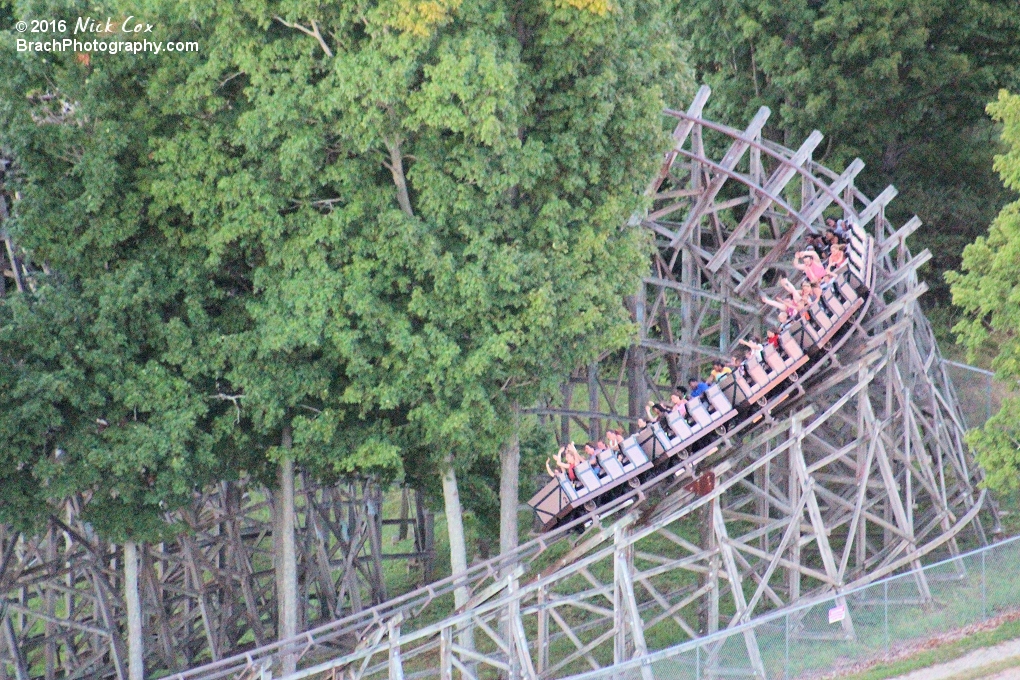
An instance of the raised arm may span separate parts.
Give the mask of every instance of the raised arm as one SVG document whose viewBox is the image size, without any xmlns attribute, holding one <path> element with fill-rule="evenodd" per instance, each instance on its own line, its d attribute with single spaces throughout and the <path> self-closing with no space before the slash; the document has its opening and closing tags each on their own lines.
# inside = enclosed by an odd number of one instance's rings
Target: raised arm
<svg viewBox="0 0 1020 680">
<path fill-rule="evenodd" d="M 761 299 L 764 303 L 774 307 L 781 311 L 785 311 L 787 307 L 786 305 L 782 303 L 772 299 L 761 293 Z"/>
<path fill-rule="evenodd" d="M 786 277 L 781 277 L 780 282 L 781 286 L 786 290 L 793 296 L 795 300 L 800 293 Z"/>
<path fill-rule="evenodd" d="M 796 253 L 794 260 L 796 264 L 797 259 L 805 259 L 809 260 L 808 264 L 810 264 L 810 261 L 815 261 L 821 263 L 820 257 L 816 251 L 810 250 L 803 251 Z"/>
<path fill-rule="evenodd" d="M 566 470 L 570 468 L 569 464 L 563 461 L 562 456 L 565 450 L 565 447 L 561 447 L 557 453 L 553 455 L 553 459 L 557 465 L 561 470 Z"/>
</svg>

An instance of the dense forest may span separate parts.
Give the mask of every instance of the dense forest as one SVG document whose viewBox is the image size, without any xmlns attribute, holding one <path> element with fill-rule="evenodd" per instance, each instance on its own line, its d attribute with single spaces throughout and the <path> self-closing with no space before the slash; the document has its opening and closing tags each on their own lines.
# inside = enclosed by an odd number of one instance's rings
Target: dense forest
<svg viewBox="0 0 1020 680">
<path fill-rule="evenodd" d="M 683 107 L 702 81 L 714 88 L 708 114 L 718 120 L 746 121 L 761 104 L 773 110 L 765 135 L 778 141 L 801 139 L 816 128 L 827 136 L 815 159 L 838 169 L 857 156 L 865 160 L 864 189 L 873 195 L 890 183 L 900 190 L 893 222 L 917 213 L 925 223 L 912 246 L 936 254 L 926 270 L 930 313 L 955 323 L 973 351 L 991 342 L 1002 349 L 995 366 L 1005 380 L 1020 377 L 1018 249 L 1020 245 L 1020 104 L 1005 91 L 1020 91 L 1020 15 L 1013 0 L 431 0 L 214 2 L 68 3 L 0 1 L 0 152 L 5 162 L 6 232 L 47 271 L 33 292 L 0 303 L 0 521 L 29 529 L 39 524 L 55 500 L 88 491 L 87 518 L 110 540 L 157 540 L 171 530 L 161 519 L 206 483 L 247 476 L 275 488 L 298 466 L 324 481 L 355 474 L 411 484 L 447 510 L 456 570 L 474 542 L 513 546 L 519 530 L 499 505 L 518 501 L 552 436 L 520 416 L 520 410 L 556 388 L 574 368 L 629 344 L 631 329 L 623 302 L 645 266 L 650 244 L 635 230 L 622 230 L 669 140 L 663 106 Z M 198 41 L 197 53 L 128 55 L 36 54 L 15 51 L 17 18 L 145 14 L 160 38 Z M 1000 485 L 1017 484 L 1020 404 L 1014 401 L 972 439 Z M 458 520 L 457 497 L 467 511 L 467 529 Z"/>
</svg>

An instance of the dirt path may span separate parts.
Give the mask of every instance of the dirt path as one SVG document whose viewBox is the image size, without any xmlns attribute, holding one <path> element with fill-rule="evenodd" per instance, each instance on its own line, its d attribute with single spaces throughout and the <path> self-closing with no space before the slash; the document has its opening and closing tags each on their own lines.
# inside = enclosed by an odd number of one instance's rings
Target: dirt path
<svg viewBox="0 0 1020 680">
<path fill-rule="evenodd" d="M 994 646 L 976 650 L 953 661 L 919 670 L 897 677 L 892 680 L 1020 680 L 1020 638 Z"/>
</svg>

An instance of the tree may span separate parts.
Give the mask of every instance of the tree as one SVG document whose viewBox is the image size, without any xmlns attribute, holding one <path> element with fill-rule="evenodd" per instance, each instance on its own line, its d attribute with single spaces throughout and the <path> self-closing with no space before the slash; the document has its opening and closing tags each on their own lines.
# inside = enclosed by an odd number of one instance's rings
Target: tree
<svg viewBox="0 0 1020 680">
<path fill-rule="evenodd" d="M 513 438 L 514 404 L 529 404 L 599 352 L 626 344 L 630 330 L 620 298 L 632 291 L 646 265 L 639 231 L 620 230 L 625 219 L 637 206 L 664 140 L 660 115 L 664 94 L 673 99 L 688 82 L 668 25 L 655 3 L 624 2 L 603 13 L 548 2 L 496 3 L 459 7 L 427 31 L 386 31 L 384 19 L 367 15 L 336 57 L 337 123 L 341 147 L 365 150 L 364 158 L 390 171 L 389 204 L 366 216 L 367 199 L 343 198 L 333 211 L 357 214 L 367 228 L 347 243 L 354 256 L 343 291 L 351 322 L 351 364 L 358 366 L 356 383 L 382 407 L 405 404 L 409 422 L 434 452 L 429 464 L 444 471 L 448 513 L 456 512 L 457 479 L 477 467 L 479 455 L 492 459 Z M 517 506 L 512 488 L 503 498 Z M 467 564 L 462 549 L 453 563 Z"/>
<path fill-rule="evenodd" d="M 557 5 L 550 2 L 412 5 L 394 0 L 331 14 L 310 2 L 243 9 L 211 8 L 196 20 L 231 27 L 210 46 L 206 63 L 177 94 L 194 109 L 185 133 L 161 142 L 159 193 L 204 229 L 214 257 L 231 252 L 248 267 L 254 296 L 247 310 L 260 324 L 252 344 L 235 346 L 231 356 L 244 356 L 256 346 L 306 353 L 343 376 L 320 383 L 361 417 L 384 416 L 375 452 L 402 441 L 407 469 L 445 472 L 447 501 L 480 453 L 491 458 L 510 439 L 513 403 L 528 403 L 598 351 L 624 344 L 629 334 L 619 297 L 633 287 L 644 264 L 640 231 L 620 231 L 655 163 L 662 135 L 661 106 L 689 83 L 667 23 L 656 3 L 628 2 L 613 7 Z M 275 374 L 264 387 L 246 387 L 246 407 L 288 379 Z M 321 392 L 305 377 L 306 399 Z M 288 409 L 308 403 L 290 395 Z M 360 464 L 366 450 L 345 459 Z M 454 561 L 466 565 L 466 550 Z"/>
<path fill-rule="evenodd" d="M 873 196 L 891 183 L 898 187 L 901 196 L 890 206 L 888 215 L 895 223 L 907 220 L 915 211 L 925 223 L 916 237 L 935 254 L 928 278 L 936 300 L 949 301 L 940 272 L 958 266 L 961 248 L 978 234 L 1007 199 L 991 170 L 994 132 L 983 115 L 983 107 L 998 88 L 1016 82 L 1020 43 L 1016 40 L 1020 19 L 1011 0 L 754 0 L 678 0 L 677 5 L 693 44 L 692 57 L 699 76 L 714 88 L 709 107 L 716 119 L 746 121 L 761 104 L 773 109 L 765 135 L 795 146 L 815 128 L 825 133 L 827 139 L 818 159 L 837 169 L 859 155 L 870 168 L 858 178 L 863 189 Z"/>
<path fill-rule="evenodd" d="M 7 436 L 35 436 L 16 449 L 30 469 L 25 479 L 8 473 L 27 497 L 8 513 L 28 517 L 61 493 L 87 489 L 111 536 L 184 501 L 197 484 L 246 472 L 272 486 L 277 461 L 296 461 L 316 476 L 398 473 L 401 449 L 435 477 L 455 480 L 513 439 L 513 404 L 528 404 L 579 365 L 629 340 L 621 296 L 631 291 L 646 263 L 642 231 L 622 228 L 667 141 L 659 111 L 691 83 L 660 5 L 653 2 L 409 3 L 387 0 L 326 10 L 312 2 L 191 7 L 155 2 L 151 9 L 179 39 L 199 39 L 202 50 L 180 58 L 78 59 L 67 53 L 48 61 L 7 56 L 13 78 L 4 84 L 3 143 L 18 163 L 16 237 L 55 272 L 34 294 L 6 305 L 10 385 L 15 393 L 38 394 L 31 407 L 51 415 L 28 428 L 31 412 L 9 406 Z M 58 491 L 30 493 L 31 480 L 46 472 L 54 433 L 75 462 L 85 449 L 103 451 L 97 466 L 68 470 Z M 145 470 L 137 492 L 118 491 L 115 512 L 94 484 L 124 487 L 136 462 Z M 117 425 L 94 431 L 95 419 Z"/>
<path fill-rule="evenodd" d="M 377 419 L 361 428 L 360 409 L 344 401 L 344 364 L 299 317 L 313 305 L 321 258 L 277 249 L 282 231 L 314 244 L 315 228 L 329 229 L 328 221 L 318 210 L 293 211 L 294 202 L 317 187 L 276 179 L 291 169 L 286 151 L 307 140 L 299 126 L 293 136 L 262 134 L 279 99 L 250 97 L 219 71 L 219 59 L 239 48 L 219 31 L 230 31 L 231 5 L 226 2 L 197 23 L 176 5 L 150 7 L 160 29 L 176 39 L 201 39 L 210 52 L 188 55 L 95 56 L 87 60 L 61 52 L 50 58 L 4 53 L 0 102 L 0 146 L 14 162 L 6 189 L 22 198 L 12 205 L 11 233 L 50 274 L 39 274 L 32 290 L 0 304 L 0 381 L 9 397 L 0 408 L 0 434 L 4 442 L 0 518 L 29 531 L 39 526 L 65 497 L 81 495 L 85 517 L 105 539 L 133 544 L 167 536 L 166 515 L 192 501 L 194 492 L 209 483 L 249 476 L 273 488 L 281 470 L 274 504 L 281 608 L 278 634 L 297 633 L 292 507 L 294 461 L 325 480 L 352 473 L 395 474 L 401 461 Z M 298 49 L 273 55 L 282 42 L 249 20 L 241 57 L 255 78 L 267 76 L 281 59 L 309 57 Z M 301 292 L 305 295 L 297 310 L 273 308 Z M 251 59 L 259 48 L 275 58 Z"/>
<path fill-rule="evenodd" d="M 220 327 L 210 310 L 230 306 L 196 251 L 180 247 L 174 224 L 146 214 L 147 135 L 168 122 L 136 103 L 146 100 L 142 82 L 150 65 L 121 59 L 89 69 L 71 56 L 48 60 L 4 52 L 0 144 L 12 161 L 5 188 L 15 200 L 5 227 L 38 263 L 46 263 L 52 274 L 39 273 L 31 291 L 5 299 L 0 308 L 0 380 L 8 397 L 0 407 L 0 436 L 5 442 L 0 482 L 11 491 L 0 503 L 0 519 L 30 531 L 53 512 L 53 504 L 77 493 L 85 500 L 84 515 L 108 540 L 145 540 L 166 535 L 165 514 L 191 501 L 193 491 L 205 483 L 230 476 L 224 427 L 234 419 L 231 405 L 215 400 L 215 353 L 206 339 L 219 337 Z"/>
<path fill-rule="evenodd" d="M 947 272 L 946 277 L 952 288 L 953 302 L 963 310 L 964 318 L 953 329 L 972 355 L 990 342 L 998 351 L 992 363 L 998 378 L 1011 384 L 1020 379 L 1020 267 L 1020 201 L 1014 201 L 1003 208 L 990 227 L 987 236 L 979 237 L 964 249 L 961 272 Z M 983 425 L 968 434 L 968 441 L 976 451 L 978 460 L 986 472 L 986 482 L 991 488 L 1005 491 L 1020 488 L 1020 398 L 1008 395 L 997 413 Z M 1020 192 L 1020 96 L 1001 91 L 997 100 L 988 106 L 988 112 L 1002 127 L 1002 140 L 1006 146 L 1006 152 L 995 157 L 995 168 L 1007 188 Z"/>
<path fill-rule="evenodd" d="M 0 379 L 6 398 L 0 407 L 0 436 L 4 444 L 0 462 L 0 519 L 24 531 L 37 530 L 67 497 L 79 497 L 83 516 L 104 538 L 123 544 L 131 678 L 142 678 L 142 640 L 137 573 L 137 544 L 170 537 L 177 528 L 166 526 L 167 514 L 191 503 L 195 491 L 212 482 L 236 478 L 242 469 L 260 468 L 247 449 L 231 446 L 236 411 L 220 387 L 224 354 L 217 340 L 237 322 L 237 305 L 207 265 L 204 249 L 186 245 L 188 228 L 173 216 L 152 210 L 150 137 L 175 127 L 174 112 L 161 112 L 148 88 L 151 78 L 187 66 L 186 60 L 163 65 L 162 74 L 152 60 L 114 58 L 93 63 L 65 53 L 50 58 L 6 52 L 0 58 L 5 77 L 0 87 L 0 147 L 12 163 L 5 179 L 6 197 L 17 197 L 3 226 L 42 268 L 24 292 L 0 303 Z"/>
</svg>

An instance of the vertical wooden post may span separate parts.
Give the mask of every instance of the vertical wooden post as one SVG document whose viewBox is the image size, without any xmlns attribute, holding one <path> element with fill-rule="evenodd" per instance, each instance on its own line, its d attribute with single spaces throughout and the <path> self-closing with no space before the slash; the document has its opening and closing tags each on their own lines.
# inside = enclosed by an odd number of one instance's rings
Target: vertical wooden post
<svg viewBox="0 0 1020 680">
<path fill-rule="evenodd" d="M 628 656 L 626 612 L 623 590 L 623 583 L 614 559 L 613 599 L 614 629 L 613 665 L 618 665 L 627 660 Z"/>
<path fill-rule="evenodd" d="M 868 456 L 868 446 L 865 425 L 865 409 L 868 398 L 867 390 L 860 390 L 857 400 L 857 433 L 858 443 L 856 449 L 857 472 L 856 477 L 859 484 L 866 485 L 870 476 L 870 471 L 865 468 L 870 466 L 870 460 Z M 862 510 L 857 530 L 855 558 L 855 565 L 858 570 L 863 569 L 866 561 L 867 549 L 866 537 L 867 533 L 867 518 Z M 862 364 L 858 373 L 858 380 L 864 382 L 866 374 L 866 369 Z"/>
<path fill-rule="evenodd" d="M 382 522 L 382 499 L 381 490 L 378 485 L 367 481 L 364 486 L 363 499 L 367 515 L 370 548 L 372 552 L 372 576 L 373 604 L 380 604 L 387 599 L 382 567 L 382 540 L 381 536 Z"/>
<path fill-rule="evenodd" d="M 785 457 L 788 463 L 787 469 L 788 477 L 788 495 L 791 508 L 800 508 L 801 487 L 791 450 L 787 452 Z M 801 564 L 801 527 L 803 516 L 803 510 L 794 515 L 790 520 L 794 525 L 790 542 L 790 560 L 795 565 Z M 801 584 L 801 572 L 796 568 L 791 568 L 788 573 L 788 580 L 789 598 L 792 603 L 800 598 Z"/>
<path fill-rule="evenodd" d="M 416 550 L 421 554 L 422 574 L 423 582 L 427 584 L 432 581 L 435 555 L 434 540 L 434 517 L 432 511 L 425 505 L 423 492 L 415 489 L 415 498 L 417 521 L 417 541 Z"/>
<path fill-rule="evenodd" d="M 720 303 L 720 320 L 719 343 L 719 352 L 725 352 L 728 350 L 731 340 L 730 336 L 731 316 L 731 308 L 729 302 L 732 287 L 728 279 L 722 283 L 722 289 L 724 301 Z"/>
<path fill-rule="evenodd" d="M 397 543 L 406 540 L 408 535 L 409 499 L 409 490 L 405 485 L 401 490 L 400 514 L 399 516 L 400 522 L 397 536 L 393 539 L 393 543 Z"/>
<path fill-rule="evenodd" d="M 389 647 L 388 664 L 389 680 L 404 680 L 404 675 L 400 653 L 400 646 L 399 642 L 400 634 L 400 620 L 392 619 L 387 622 L 388 632 L 388 643 Z"/>
<path fill-rule="evenodd" d="M 46 644 L 45 649 L 45 680 L 54 680 L 56 668 L 56 643 L 55 636 L 56 630 L 54 624 L 48 620 L 45 625 Z M 47 559 L 50 563 L 51 573 L 56 567 L 57 548 L 56 544 L 57 536 L 52 522 L 47 529 L 46 542 L 46 549 Z M 44 604 L 46 613 L 50 618 L 55 617 L 55 593 L 48 582 L 45 586 L 45 600 Z"/>
<path fill-rule="evenodd" d="M 507 605 L 504 613 L 505 617 L 500 628 L 500 633 L 504 639 L 507 650 L 508 680 L 521 680 L 521 652 L 528 653 L 525 639 L 523 651 L 519 647 L 516 632 L 516 625 L 519 621 L 520 615 L 520 601 L 517 596 L 517 586 L 516 577 L 512 570 L 507 573 L 505 578 L 507 582 L 506 592 L 507 596 Z"/>
<path fill-rule="evenodd" d="M 539 675 L 543 674 L 548 667 L 549 625 L 549 615 L 547 605 L 547 591 L 545 586 L 539 586 L 537 593 L 537 602 L 538 606 L 537 619 L 537 632 L 536 649 L 537 657 L 536 670 Z"/>
<path fill-rule="evenodd" d="M 453 636 L 451 627 L 444 627 L 440 633 L 440 680 L 453 680 L 452 665 L 452 652 Z"/>
</svg>

